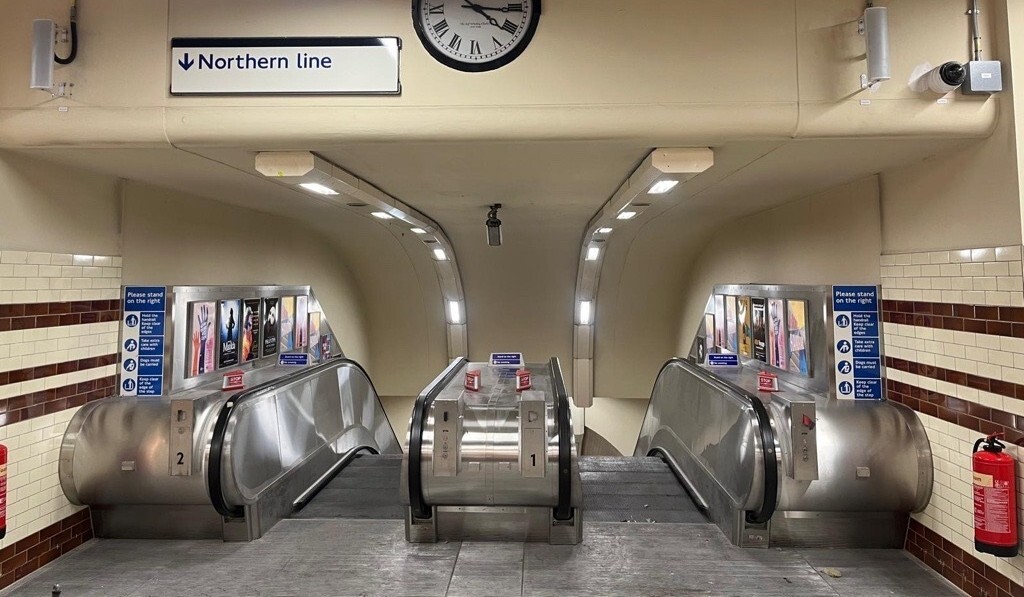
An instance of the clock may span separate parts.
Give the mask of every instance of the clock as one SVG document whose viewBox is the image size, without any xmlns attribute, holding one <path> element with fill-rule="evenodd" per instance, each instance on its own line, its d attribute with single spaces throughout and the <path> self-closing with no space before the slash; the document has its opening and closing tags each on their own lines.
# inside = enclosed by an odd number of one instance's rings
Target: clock
<svg viewBox="0 0 1024 597">
<path fill-rule="evenodd" d="M 412 0 L 412 15 L 415 28 L 420 41 L 431 56 L 448 67 L 465 72 L 482 72 L 497 69 L 516 59 L 527 47 L 534 35 L 540 19 L 541 0 L 523 0 L 519 2 L 508 2 L 501 0 Z"/>
</svg>

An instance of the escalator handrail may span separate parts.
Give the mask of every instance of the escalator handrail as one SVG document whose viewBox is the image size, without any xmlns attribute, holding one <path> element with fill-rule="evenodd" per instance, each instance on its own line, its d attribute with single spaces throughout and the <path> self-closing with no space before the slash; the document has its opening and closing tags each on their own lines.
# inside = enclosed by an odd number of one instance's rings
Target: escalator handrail
<svg viewBox="0 0 1024 597">
<path fill-rule="evenodd" d="M 558 357 L 551 357 L 550 364 L 555 402 L 555 413 L 558 430 L 559 445 L 558 450 L 558 500 L 554 515 L 555 520 L 564 521 L 571 520 L 573 516 L 571 502 L 572 497 L 571 470 L 571 442 L 572 438 L 571 415 L 567 393 L 562 376 Z"/>
<path fill-rule="evenodd" d="M 240 405 L 293 384 L 315 376 L 332 369 L 339 369 L 343 367 L 354 367 L 365 377 L 374 396 L 378 395 L 371 379 L 363 367 L 355 361 L 344 357 L 338 356 L 317 365 L 299 370 L 258 385 L 235 394 L 223 404 L 218 414 L 211 438 L 207 470 L 207 489 L 212 504 L 218 513 L 225 517 L 238 518 L 244 516 L 244 509 L 240 506 L 233 507 L 227 504 L 224 496 L 221 477 L 223 468 L 222 463 L 225 444 L 225 437 L 231 417 Z"/>
<path fill-rule="evenodd" d="M 762 502 L 757 511 L 747 511 L 746 517 L 749 523 L 763 524 L 769 521 L 773 515 L 777 506 L 779 487 L 779 459 L 776 449 L 775 434 L 771 424 L 771 418 L 762 400 L 743 389 L 717 376 L 687 359 L 676 357 L 666 362 L 659 373 L 652 391 L 651 403 L 653 407 L 654 393 L 661 378 L 668 367 L 679 366 L 729 397 L 751 407 L 757 421 L 760 434 L 765 475 Z"/>
<path fill-rule="evenodd" d="M 408 469 L 407 473 L 408 481 L 409 501 L 413 516 L 419 519 L 431 519 L 431 510 L 427 506 L 423 495 L 422 476 L 422 451 L 423 429 L 426 422 L 429 408 L 434 400 L 451 382 L 469 361 L 464 357 L 458 357 L 420 393 L 413 407 L 409 433 L 408 458 Z"/>
</svg>

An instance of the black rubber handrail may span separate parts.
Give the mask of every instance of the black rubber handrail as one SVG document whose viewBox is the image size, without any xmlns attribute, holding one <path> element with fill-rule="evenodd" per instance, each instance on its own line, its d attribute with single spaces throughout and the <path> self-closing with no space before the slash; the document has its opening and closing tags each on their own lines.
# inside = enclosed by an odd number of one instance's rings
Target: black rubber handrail
<svg viewBox="0 0 1024 597">
<path fill-rule="evenodd" d="M 762 446 L 763 463 L 765 471 L 764 488 L 762 502 L 758 510 L 746 512 L 746 519 L 749 524 L 766 524 L 774 514 L 777 506 L 779 489 L 778 460 L 775 444 L 775 434 L 771 424 L 771 418 L 761 399 L 748 393 L 746 390 L 716 376 L 712 373 L 688 360 L 676 357 L 665 363 L 658 375 L 658 381 L 666 369 L 672 366 L 680 366 L 722 392 L 750 404 L 757 420 Z M 655 455 L 656 449 L 648 455 Z M 652 402 L 654 397 L 652 390 Z"/>
<path fill-rule="evenodd" d="M 555 520 L 564 521 L 571 520 L 573 516 L 571 501 L 572 497 L 571 470 L 571 442 L 572 438 L 571 415 L 567 394 L 561 372 L 558 357 L 551 357 L 550 364 L 555 400 L 555 412 L 559 443 L 558 452 L 558 501 L 554 513 Z"/>
<path fill-rule="evenodd" d="M 375 397 L 377 394 L 371 378 L 359 363 L 343 357 L 336 357 L 313 367 L 304 368 L 235 394 L 225 402 L 218 414 L 211 440 L 207 471 L 207 486 L 212 505 L 221 516 L 233 518 L 244 517 L 244 508 L 240 506 L 232 507 L 226 503 L 221 482 L 223 453 L 227 428 L 231 417 L 240 404 L 248 401 L 259 395 L 279 389 L 328 370 L 350 365 L 360 371 L 369 384 Z"/>
<path fill-rule="evenodd" d="M 414 405 L 410 424 L 408 454 L 408 486 L 410 506 L 414 517 L 418 519 L 431 519 L 431 510 L 425 502 L 422 489 L 422 444 L 423 432 L 430 406 L 434 400 L 455 378 L 468 361 L 465 357 L 460 357 L 455 360 L 420 393 Z"/>
</svg>

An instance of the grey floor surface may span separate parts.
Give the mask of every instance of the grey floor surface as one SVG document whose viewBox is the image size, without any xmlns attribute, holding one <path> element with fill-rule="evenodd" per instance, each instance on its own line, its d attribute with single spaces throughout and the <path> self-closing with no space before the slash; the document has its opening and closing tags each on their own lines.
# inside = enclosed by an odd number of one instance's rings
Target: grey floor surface
<svg viewBox="0 0 1024 597">
<path fill-rule="evenodd" d="M 171 596 L 199 596 L 484 595 L 766 595 L 915 595 L 931 597 L 962 594 L 900 550 L 763 550 L 733 548 L 715 526 L 709 524 L 587 523 L 584 542 L 577 546 L 511 543 L 471 543 L 407 544 L 401 520 L 321 519 L 283 520 L 262 539 L 249 543 L 224 543 L 219 541 L 93 540 L 15 584 L 0 595 L 48 597 L 53 583 L 61 583 L 64 597 Z M 844 576 L 832 579 L 819 571 L 826 566 L 838 568 Z"/>
</svg>

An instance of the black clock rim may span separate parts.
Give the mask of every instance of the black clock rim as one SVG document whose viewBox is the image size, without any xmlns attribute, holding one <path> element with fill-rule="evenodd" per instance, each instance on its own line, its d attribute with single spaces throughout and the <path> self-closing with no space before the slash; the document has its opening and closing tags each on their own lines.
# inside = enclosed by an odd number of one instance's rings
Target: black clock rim
<svg viewBox="0 0 1024 597">
<path fill-rule="evenodd" d="M 532 0 L 533 7 L 531 16 L 522 40 L 519 44 L 503 56 L 484 62 L 466 63 L 453 58 L 437 49 L 430 42 L 427 34 L 419 17 L 420 9 L 424 0 L 412 0 L 411 9 L 414 28 L 423 47 L 435 60 L 448 67 L 463 72 L 486 72 L 496 70 L 508 64 L 520 56 L 528 47 L 538 27 L 542 9 L 542 0 Z"/>
</svg>

